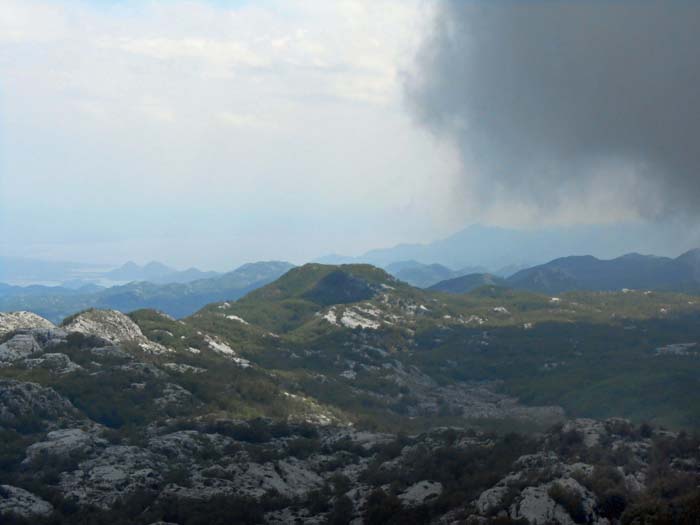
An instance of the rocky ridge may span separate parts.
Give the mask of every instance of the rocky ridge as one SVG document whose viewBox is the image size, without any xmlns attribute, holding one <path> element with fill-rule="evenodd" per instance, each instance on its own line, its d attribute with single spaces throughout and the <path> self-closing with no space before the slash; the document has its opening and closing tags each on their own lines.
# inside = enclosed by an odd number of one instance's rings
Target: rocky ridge
<svg viewBox="0 0 700 525">
<path fill-rule="evenodd" d="M 124 314 L 91 310 L 70 318 L 59 328 L 42 326 L 36 319 L 6 332 L 0 345 L 0 455 L 6 467 L 0 474 L 0 514 L 39 523 L 80 523 L 117 515 L 126 522 L 147 525 L 161 521 L 186 525 L 203 515 L 241 523 L 519 523 L 626 523 L 625 518 L 647 510 L 648 501 L 674 515 L 690 511 L 700 477 L 700 439 L 618 419 L 567 419 L 559 406 L 524 406 L 493 381 L 472 381 L 451 375 L 457 367 L 448 359 L 431 369 L 427 351 L 468 323 L 439 302 L 395 292 L 393 281 L 364 285 L 358 276 L 349 280 L 353 293 L 340 299 L 361 301 L 329 305 L 338 276 L 331 272 L 319 286 L 301 291 L 308 308 L 303 323 L 287 320 L 279 335 L 271 331 L 276 318 L 261 321 L 252 307 L 247 314 L 226 303 L 216 306 L 213 315 L 179 321 L 151 312 Z M 530 437 L 462 428 L 478 420 L 558 425 Z M 452 426 L 396 433 L 373 430 L 381 418 L 411 424 L 423 421 L 449 421 Z M 491 352 L 493 337 L 474 322 L 464 352 Z M 490 305 L 488 316 L 512 317 L 514 309 Z M 359 420 L 351 408 L 359 402 L 374 419 Z M 670 496 L 655 489 L 660 483 L 680 488 Z M 282 288 L 271 288 L 262 292 L 277 295 Z"/>
</svg>

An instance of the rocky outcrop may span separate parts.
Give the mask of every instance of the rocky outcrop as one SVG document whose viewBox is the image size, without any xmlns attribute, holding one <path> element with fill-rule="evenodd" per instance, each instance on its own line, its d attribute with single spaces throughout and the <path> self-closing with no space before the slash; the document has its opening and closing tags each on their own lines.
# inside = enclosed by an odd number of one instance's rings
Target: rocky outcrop
<svg viewBox="0 0 700 525">
<path fill-rule="evenodd" d="M 534 487 L 526 487 L 522 492 L 517 502 L 510 507 L 510 515 L 515 519 L 524 519 L 533 525 L 545 525 L 551 523 L 557 523 L 563 525 L 573 525 L 582 521 L 589 523 L 603 523 L 600 517 L 596 515 L 596 502 L 595 497 L 575 480 L 571 478 L 563 478 Z M 579 502 L 576 509 L 567 509 L 555 500 L 552 495 L 555 488 L 572 493 Z M 573 512 L 577 516 L 572 516 Z"/>
<path fill-rule="evenodd" d="M 442 483 L 426 480 L 414 484 L 408 488 L 398 496 L 399 500 L 405 505 L 410 506 L 422 505 L 440 496 L 443 491 Z"/>
<path fill-rule="evenodd" d="M 159 409 L 180 410 L 193 407 L 199 404 L 189 391 L 174 383 L 167 383 L 164 387 L 159 397 L 153 400 L 155 404 Z"/>
<path fill-rule="evenodd" d="M 67 323 L 62 326 L 67 332 L 75 332 L 99 337 L 112 343 L 131 342 L 140 342 L 146 339 L 139 327 L 129 317 L 122 313 L 114 310 L 94 310 L 96 309 L 83 312 L 69 319 Z"/>
<path fill-rule="evenodd" d="M 78 371 L 85 370 L 80 366 L 73 362 L 66 354 L 60 353 L 46 353 L 37 358 L 31 359 L 24 359 L 23 364 L 28 368 L 40 368 L 48 370 L 59 375 L 63 375 Z"/>
<path fill-rule="evenodd" d="M 185 374 L 189 373 L 194 374 L 199 374 L 207 372 L 207 369 L 193 366 L 181 363 L 169 362 L 170 363 L 165 363 L 161 366 L 169 371 L 177 373 Z"/>
<path fill-rule="evenodd" d="M 0 523 L 3 515 L 8 516 L 15 516 L 27 519 L 38 518 L 43 518 L 49 516 L 53 511 L 52 505 L 39 497 L 21 488 L 8 485 L 0 485 Z"/>
<path fill-rule="evenodd" d="M 61 473 L 59 486 L 65 497 L 81 505 L 91 505 L 104 509 L 110 508 L 118 501 L 140 491 L 157 491 L 162 483 L 163 459 L 144 449 L 132 446 L 109 446 L 96 457 L 81 462 L 75 471 Z"/>
<path fill-rule="evenodd" d="M 48 329 L 44 328 L 21 328 L 8 335 L 8 339 L 4 343 L 0 344 L 0 366 L 4 367 L 13 366 L 13 363 L 24 360 L 31 356 L 35 356 L 49 349 L 53 346 L 66 342 L 67 333 L 63 330 L 52 328 Z"/>
<path fill-rule="evenodd" d="M 42 348 L 31 332 L 26 333 L 17 333 L 4 343 L 0 345 L 0 362 L 7 363 L 11 363 L 22 359 L 42 351 Z"/>
<path fill-rule="evenodd" d="M 48 433 L 45 440 L 33 444 L 27 448 L 24 464 L 29 465 L 34 465 L 49 460 L 65 460 L 82 456 L 86 456 L 90 455 L 96 451 L 98 447 L 106 447 L 107 441 L 96 436 L 81 429 L 72 428 L 54 431 Z"/>
<path fill-rule="evenodd" d="M 197 457 L 207 451 L 210 451 L 216 454 L 223 455 L 225 448 L 233 442 L 233 440 L 219 434 L 208 434 L 193 430 L 181 431 L 151 438 L 148 443 L 148 448 L 155 453 L 164 456 L 170 460 L 174 460 L 180 463 L 191 463 L 195 461 Z"/>
<path fill-rule="evenodd" d="M 142 332 L 138 325 L 126 315 L 116 310 L 102 310 L 92 309 L 78 314 L 67 320 L 62 327 L 69 332 L 75 332 L 98 337 L 112 344 L 127 343 L 133 343 L 139 346 L 145 352 L 156 354 L 169 353 L 169 349 L 158 343 L 149 340 Z"/>
<path fill-rule="evenodd" d="M 72 404 L 51 388 L 47 388 L 34 383 L 11 380 L 0 380 L 0 424 L 13 428 L 21 427 L 28 424 L 33 427 L 42 427 L 55 428 L 81 419 L 78 412 Z"/>
<path fill-rule="evenodd" d="M 598 515 L 598 503 L 595 496 L 578 480 L 590 478 L 594 472 L 594 466 L 579 462 L 568 462 L 556 453 L 550 451 L 521 456 L 513 464 L 513 471 L 503 478 L 494 486 L 482 492 L 473 504 L 479 516 L 503 515 L 515 520 L 524 520 L 533 525 L 544 525 L 552 523 L 571 525 L 578 523 L 609 524 L 608 520 Z M 591 431 L 593 427 L 602 433 L 608 426 L 606 422 L 594 422 L 590 420 L 578 420 L 564 426 L 562 432 L 569 433 L 574 429 L 581 430 L 580 438 L 583 446 L 589 448 L 595 445 L 590 435 L 599 435 Z"/>
<path fill-rule="evenodd" d="M 30 329 L 34 328 L 41 329 L 50 329 L 55 328 L 55 325 L 49 321 L 31 312 L 22 311 L 20 312 L 10 312 L 8 313 L 0 312 L 0 337 L 19 329 Z"/>
<path fill-rule="evenodd" d="M 166 498 L 178 497 L 176 498 L 205 501 L 219 495 L 233 495 L 258 498 L 272 492 L 291 499 L 305 496 L 312 491 L 321 488 L 324 482 L 323 478 L 309 467 L 306 463 L 295 458 L 289 458 L 281 461 L 260 463 L 240 460 L 225 466 L 215 465 L 195 473 L 187 486 L 168 485 L 161 495 Z"/>
</svg>

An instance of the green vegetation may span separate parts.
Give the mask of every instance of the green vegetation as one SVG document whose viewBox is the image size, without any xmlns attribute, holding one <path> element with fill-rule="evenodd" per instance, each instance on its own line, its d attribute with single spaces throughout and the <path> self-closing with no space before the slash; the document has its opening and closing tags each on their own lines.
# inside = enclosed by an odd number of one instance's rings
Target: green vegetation
<svg viewBox="0 0 700 525">
<path fill-rule="evenodd" d="M 236 346 L 244 356 L 302 388 L 304 394 L 341 409 L 356 421 L 397 424 L 410 406 L 410 396 L 401 396 L 391 370 L 381 369 L 388 360 L 414 366 L 441 385 L 467 381 L 500 381 L 502 391 L 530 405 L 562 405 L 570 415 L 597 417 L 620 416 L 677 427 L 700 428 L 700 406 L 690 394 L 700 369 L 700 356 L 655 356 L 655 349 L 671 344 L 700 342 L 700 303 L 692 296 L 661 292 L 570 292 L 556 298 L 489 285 L 460 296 L 419 290 L 399 282 L 374 267 L 359 265 L 332 266 L 308 265 L 292 270 L 277 281 L 233 303 L 211 305 L 186 320 L 186 326 L 167 328 L 179 338 L 188 327 L 217 335 Z M 378 312 L 379 329 L 349 328 L 328 322 L 325 317 L 331 308 L 337 315 L 354 306 Z M 133 314 L 146 333 L 165 345 L 169 343 L 152 330 L 158 323 Z M 355 378 L 346 380 L 337 376 L 349 366 L 345 363 L 354 363 Z M 231 321 L 227 316 L 237 316 L 249 324 Z"/>
</svg>

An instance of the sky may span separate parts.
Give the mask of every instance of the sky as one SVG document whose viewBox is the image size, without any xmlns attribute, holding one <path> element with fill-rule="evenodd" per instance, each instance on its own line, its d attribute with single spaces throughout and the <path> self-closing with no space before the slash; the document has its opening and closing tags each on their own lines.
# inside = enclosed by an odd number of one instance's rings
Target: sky
<svg viewBox="0 0 700 525">
<path fill-rule="evenodd" d="M 628 2 L 592 2 L 583 12 L 570 9 L 571 2 L 532 2 L 528 10 L 506 1 L 390 0 L 263 0 L 259 1 L 109 0 L 0 0 L 0 248 L 5 255 L 109 263 L 158 259 L 175 266 L 229 269 L 249 260 L 282 259 L 298 263 L 329 253 L 354 254 L 403 242 L 425 242 L 446 236 L 471 223 L 530 228 L 664 219 L 678 213 L 694 225 L 697 191 L 699 83 L 697 62 L 698 8 L 681 1 L 677 10 L 665 11 L 657 1 L 635 18 Z M 607 50 L 625 48 L 610 61 Z M 648 31 L 650 20 L 660 25 L 658 32 Z M 570 31 L 583 16 L 583 30 Z M 577 40 L 560 42 L 569 33 Z M 533 28 L 543 37 L 531 38 Z"/>
</svg>

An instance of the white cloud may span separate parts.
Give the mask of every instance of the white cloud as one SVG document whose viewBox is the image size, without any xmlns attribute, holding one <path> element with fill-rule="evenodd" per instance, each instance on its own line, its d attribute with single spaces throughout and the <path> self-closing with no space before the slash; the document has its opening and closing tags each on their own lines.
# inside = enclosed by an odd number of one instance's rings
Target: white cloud
<svg viewBox="0 0 700 525">
<path fill-rule="evenodd" d="M 106 242 L 102 257 L 129 258 L 128 248 L 148 244 L 127 239 L 177 239 L 179 243 L 163 253 L 183 252 L 180 261 L 217 260 L 245 260 L 286 253 L 272 249 L 279 245 L 299 260 L 329 251 L 354 252 L 399 241 L 426 240 L 456 226 L 455 220 L 439 206 L 448 189 L 434 183 L 436 173 L 454 168 L 453 154 L 411 125 L 402 107 L 400 71 L 409 64 L 429 11 L 420 0 L 338 1 L 317 0 L 274 0 L 228 8 L 203 2 L 167 0 L 110 4 L 108 8 L 80 0 L 0 0 L 0 203 L 5 240 L 20 243 L 34 230 L 33 244 L 62 242 L 77 251 L 82 238 L 91 240 L 76 257 L 88 258 L 99 232 L 119 233 L 119 240 Z M 205 236 L 212 238 L 207 253 L 186 248 Z"/>
<path fill-rule="evenodd" d="M 211 63 L 215 67 L 264 67 L 270 65 L 266 60 L 242 43 L 233 40 L 227 41 L 219 41 L 202 38 L 120 38 L 116 39 L 104 39 L 98 42 L 101 47 L 117 49 L 159 60 L 169 60 L 196 59 Z"/>
<path fill-rule="evenodd" d="M 25 42 L 44 43 L 54 41 L 63 37 L 68 33 L 68 22 L 65 11 L 58 5 L 45 2 L 38 2 L 31 0 L 3 0 L 0 10 L 0 42 L 11 43 L 21 43 Z"/>
</svg>

